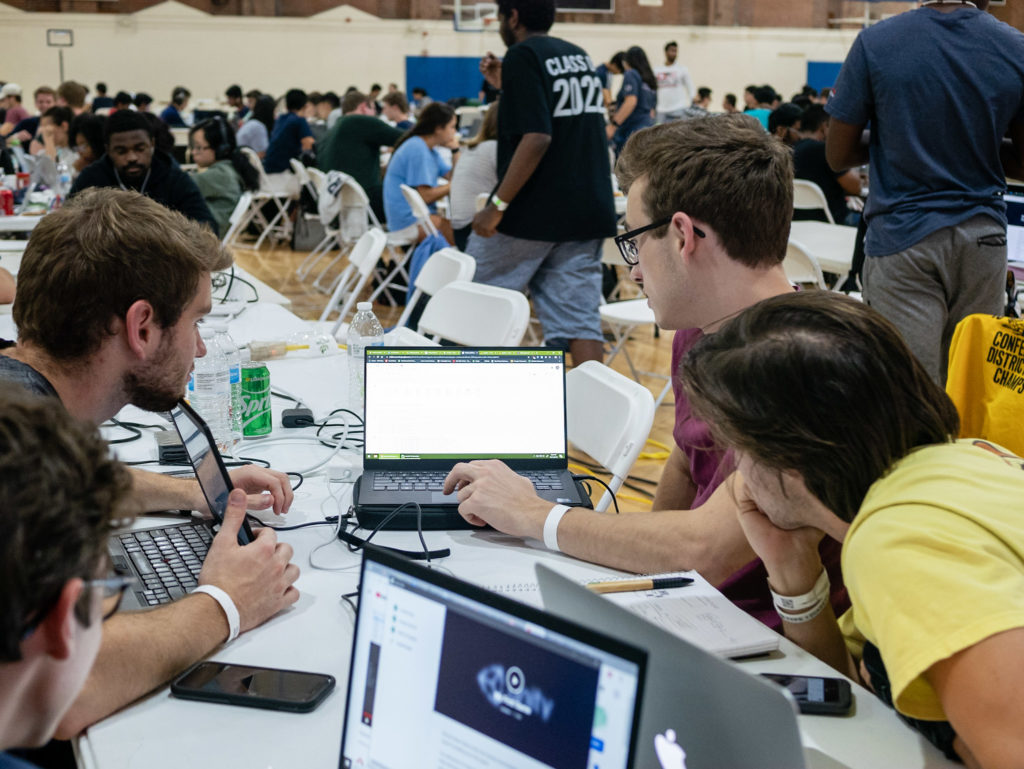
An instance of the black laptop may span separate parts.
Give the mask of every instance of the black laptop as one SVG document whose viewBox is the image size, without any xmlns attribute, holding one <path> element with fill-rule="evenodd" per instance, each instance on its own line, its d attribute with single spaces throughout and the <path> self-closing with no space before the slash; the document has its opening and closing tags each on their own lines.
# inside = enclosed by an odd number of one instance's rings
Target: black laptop
<svg viewBox="0 0 1024 769">
<path fill-rule="evenodd" d="M 201 417 L 183 400 L 169 414 L 182 440 L 187 454 L 212 515 L 209 521 L 192 520 L 186 523 L 154 528 L 133 530 L 114 535 L 109 540 L 108 549 L 113 567 L 118 573 L 134 575 L 138 581 L 134 589 L 127 592 L 121 605 L 123 609 L 147 608 L 172 601 L 183 596 L 198 585 L 198 577 L 216 526 L 222 522 L 232 484 L 209 428 Z M 237 535 L 239 543 L 244 545 L 252 540 L 253 535 L 247 521 Z"/>
<path fill-rule="evenodd" d="M 590 501 L 568 471 L 565 365 L 564 351 L 545 348 L 464 348 L 456 347 L 400 348 L 376 347 L 365 350 L 365 439 L 362 476 L 355 490 L 355 508 L 361 525 L 370 526 L 404 503 L 417 502 L 425 514 L 423 528 L 457 528 L 469 525 L 458 515 L 456 496 L 443 494 L 442 482 L 455 463 L 480 459 L 500 459 L 533 482 L 538 495 L 555 503 L 590 506 Z M 410 511 L 389 527 L 416 528 L 416 512 Z"/>
</svg>

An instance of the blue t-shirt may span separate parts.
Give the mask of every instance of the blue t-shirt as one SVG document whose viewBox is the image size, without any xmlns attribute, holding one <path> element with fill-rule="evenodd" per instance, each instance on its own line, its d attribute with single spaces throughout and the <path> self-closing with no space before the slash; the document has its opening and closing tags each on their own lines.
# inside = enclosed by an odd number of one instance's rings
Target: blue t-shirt
<svg viewBox="0 0 1024 769">
<path fill-rule="evenodd" d="M 603 89 L 610 89 L 611 73 L 610 71 L 605 63 L 600 63 L 595 69 L 595 74 L 600 81 Z"/>
<path fill-rule="evenodd" d="M 642 128 L 653 125 L 651 110 L 655 107 L 657 99 L 656 92 L 644 82 L 639 72 L 629 68 L 623 74 L 623 82 L 616 100 L 616 111 L 619 109 L 627 96 L 637 96 L 636 106 L 630 114 L 622 123 L 617 132 L 626 136 Z"/>
<path fill-rule="evenodd" d="M 186 127 L 186 124 L 177 108 L 173 104 L 167 106 L 159 115 L 160 119 L 167 125 L 170 127 Z"/>
<path fill-rule="evenodd" d="M 388 229 L 396 232 L 417 222 L 399 187 L 404 184 L 414 188 L 421 186 L 435 187 L 438 183 L 438 178 L 448 173 L 451 169 L 436 148 L 431 150 L 421 136 L 413 136 L 401 144 L 393 154 L 386 170 L 383 185 L 383 200 Z M 430 210 L 435 211 L 436 207 L 431 203 Z"/>
<path fill-rule="evenodd" d="M 1000 144 L 1011 122 L 1024 120 L 1024 35 L 986 13 L 967 7 L 946 13 L 927 7 L 901 14 L 862 31 L 849 52 L 826 110 L 836 119 L 858 127 L 870 123 L 870 193 L 864 212 L 868 227 L 865 243 L 866 256 L 881 256 L 903 251 L 937 230 L 958 224 L 978 214 L 986 214 L 1005 225 L 1004 174 L 999 157 Z"/>
<path fill-rule="evenodd" d="M 290 170 L 290 160 L 299 157 L 302 151 L 301 139 L 313 136 L 306 119 L 293 112 L 288 112 L 277 118 L 269 142 L 263 162 L 264 168 L 267 173 L 278 173 Z"/>
<path fill-rule="evenodd" d="M 24 760 L 4 752 L 0 752 L 0 769 L 38 769 L 36 764 L 32 764 Z"/>
<path fill-rule="evenodd" d="M 743 113 L 758 120 L 766 131 L 768 130 L 768 120 L 771 113 L 771 110 L 763 108 L 757 108 L 748 110 Z"/>
</svg>

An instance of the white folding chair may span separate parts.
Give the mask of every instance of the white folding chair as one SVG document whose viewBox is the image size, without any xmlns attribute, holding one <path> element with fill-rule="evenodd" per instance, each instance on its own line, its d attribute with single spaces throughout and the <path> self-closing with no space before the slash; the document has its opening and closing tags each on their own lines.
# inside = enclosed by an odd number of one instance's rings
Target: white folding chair
<svg viewBox="0 0 1024 769">
<path fill-rule="evenodd" d="M 618 491 L 642 449 L 651 430 L 655 413 L 655 400 L 647 388 L 597 361 L 587 361 L 566 372 L 567 433 L 569 441 L 577 448 L 590 456 L 612 475 L 609 485 L 613 494 Z M 604 512 L 612 502 L 611 492 L 605 491 L 594 509 Z"/>
<path fill-rule="evenodd" d="M 250 220 L 255 222 L 261 229 L 260 235 L 252 246 L 239 244 L 235 247 L 258 249 L 268 237 L 285 242 L 291 238 L 291 221 L 287 214 L 290 201 L 296 197 L 294 191 L 277 188 L 272 184 L 257 153 L 250 147 L 241 147 L 240 150 L 258 173 L 260 188 L 253 194 L 251 206 L 254 210 Z M 268 202 L 274 203 L 275 213 L 268 222 L 262 212 L 262 206 Z"/>
<path fill-rule="evenodd" d="M 827 290 L 827 285 L 817 260 L 810 251 L 797 241 L 790 239 L 787 245 L 787 252 L 782 265 L 787 278 L 791 283 L 805 288 L 812 287 Z"/>
<path fill-rule="evenodd" d="M 414 292 L 407 302 L 404 310 L 396 324 L 397 327 L 405 326 L 417 303 L 423 295 L 433 297 L 443 286 L 456 281 L 472 281 L 476 267 L 475 258 L 452 247 L 436 251 L 427 259 L 414 281 Z"/>
<path fill-rule="evenodd" d="M 634 299 L 612 302 L 600 305 L 599 312 L 602 320 L 612 332 L 614 339 L 612 349 L 605 361 L 609 365 L 620 352 L 624 355 L 633 378 L 639 383 L 641 375 L 666 380 L 656 399 L 656 404 L 660 405 L 671 386 L 671 376 L 662 373 L 637 370 L 626 346 L 633 332 L 644 325 L 655 329 L 655 317 L 645 298 Z"/>
<path fill-rule="evenodd" d="M 408 185 L 402 184 L 400 188 L 403 195 L 410 207 L 418 225 L 425 230 L 427 234 L 432 235 L 439 233 L 431 218 L 431 214 L 427 205 L 417 190 Z"/>
<path fill-rule="evenodd" d="M 289 161 L 293 174 L 295 175 L 301 189 L 305 189 L 316 201 L 317 197 L 317 189 L 307 168 L 297 158 L 293 158 Z"/>
<path fill-rule="evenodd" d="M 339 315 L 330 333 L 336 334 L 367 283 L 379 258 L 385 247 L 386 237 L 383 231 L 375 228 L 368 231 L 358 241 L 349 254 L 349 263 L 343 272 L 333 293 L 322 311 L 319 321 L 326 322 L 331 312 L 338 308 Z"/>
<path fill-rule="evenodd" d="M 229 226 L 222 238 L 222 244 L 226 246 L 232 245 L 242 227 L 247 224 L 251 217 L 253 193 L 250 191 L 245 191 L 240 197 L 233 211 L 228 220 Z"/>
<path fill-rule="evenodd" d="M 816 183 L 801 179 L 794 179 L 794 210 L 822 210 L 827 218 L 828 223 L 835 224 L 824 193 Z"/>
<path fill-rule="evenodd" d="M 438 339 L 443 338 L 464 346 L 515 346 L 521 342 L 529 319 L 529 303 L 524 294 L 514 290 L 463 281 L 455 281 L 444 286 L 431 298 L 423 312 L 418 327 L 420 333 Z"/>
</svg>

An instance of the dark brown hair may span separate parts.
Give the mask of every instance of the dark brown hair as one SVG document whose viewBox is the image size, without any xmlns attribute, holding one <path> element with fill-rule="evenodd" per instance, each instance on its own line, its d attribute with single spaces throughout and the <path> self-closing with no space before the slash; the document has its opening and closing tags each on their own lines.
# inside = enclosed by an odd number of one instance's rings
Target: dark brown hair
<svg viewBox="0 0 1024 769">
<path fill-rule="evenodd" d="M 680 365 L 680 376 L 695 415 L 707 422 L 719 444 L 747 453 L 759 463 L 779 471 L 799 471 L 808 489 L 827 507 L 846 522 L 854 518 L 870 486 L 914 448 L 951 441 L 959 432 L 959 418 L 954 406 L 910 352 L 896 328 L 870 307 L 835 292 L 809 291 L 782 295 L 757 303 L 696 344 Z"/>
<path fill-rule="evenodd" d="M 201 275 L 230 266 L 232 257 L 206 227 L 137 193 L 110 188 L 90 188 L 77 194 L 59 210 L 43 218 L 34 230 L 23 257 L 18 277 L 19 292 L 12 310 L 21 341 L 36 345 L 56 360 L 78 361 L 97 351 L 111 331 L 112 320 L 123 317 L 134 302 L 145 299 L 152 306 L 158 323 L 165 329 L 177 322 L 186 306 L 194 299 Z"/>
<path fill-rule="evenodd" d="M 71 419 L 57 398 L 30 395 L 14 384 L 0 385 L 0 497 L 3 501 L 4 534 L 0 543 L 0 662 L 20 660 L 20 643 L 27 632 L 50 611 L 68 580 L 78 577 L 87 580 L 96 577 L 106 555 L 107 540 L 113 525 L 120 522 L 130 483 L 125 467 L 110 457 L 108 447 L 94 428 Z"/>
<path fill-rule="evenodd" d="M 614 168 L 621 188 L 625 193 L 638 178 L 647 180 L 642 202 L 646 213 L 653 222 L 681 211 L 709 225 L 730 257 L 752 268 L 778 265 L 785 257 L 793 206 L 793 173 L 792 152 L 764 131 L 753 117 L 735 114 L 671 122 L 639 131 L 629 138 Z M 651 232 L 653 237 L 662 238 L 667 231 L 667 225 Z"/>
</svg>

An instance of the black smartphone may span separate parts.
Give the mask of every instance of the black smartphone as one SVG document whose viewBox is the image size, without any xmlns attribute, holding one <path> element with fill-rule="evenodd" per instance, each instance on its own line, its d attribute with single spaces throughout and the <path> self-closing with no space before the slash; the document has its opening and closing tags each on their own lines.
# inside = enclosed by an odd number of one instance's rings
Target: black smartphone
<svg viewBox="0 0 1024 769">
<path fill-rule="evenodd" d="M 852 704 L 852 693 L 849 681 L 839 678 L 761 673 L 762 676 L 788 689 L 796 701 L 801 713 L 823 715 L 845 715 L 850 711 Z"/>
<path fill-rule="evenodd" d="M 204 661 L 195 665 L 171 683 L 171 694 L 180 698 L 294 712 L 309 712 L 316 708 L 335 687 L 335 677 L 326 674 L 231 664 L 213 661 Z"/>
</svg>

